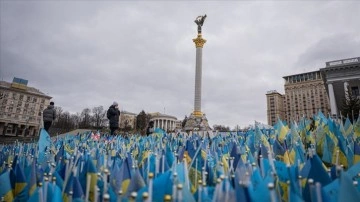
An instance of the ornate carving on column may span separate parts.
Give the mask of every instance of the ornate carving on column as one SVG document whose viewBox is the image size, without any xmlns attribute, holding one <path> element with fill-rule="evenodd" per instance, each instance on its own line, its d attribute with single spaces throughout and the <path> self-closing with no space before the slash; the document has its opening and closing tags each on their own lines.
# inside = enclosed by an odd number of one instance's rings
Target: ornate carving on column
<svg viewBox="0 0 360 202">
<path fill-rule="evenodd" d="M 203 48 L 203 47 L 206 42 L 206 40 L 202 38 L 202 35 L 200 34 L 198 34 L 197 38 L 193 39 L 193 41 L 195 44 L 196 48 Z"/>
</svg>

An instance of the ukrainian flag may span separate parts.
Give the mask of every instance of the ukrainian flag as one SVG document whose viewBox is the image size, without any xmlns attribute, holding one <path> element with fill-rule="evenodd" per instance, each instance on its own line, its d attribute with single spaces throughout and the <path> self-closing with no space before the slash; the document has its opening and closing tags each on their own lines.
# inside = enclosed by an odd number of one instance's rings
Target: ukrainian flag
<svg viewBox="0 0 360 202">
<path fill-rule="evenodd" d="M 278 123 L 280 123 L 276 126 L 278 126 L 277 130 L 276 128 L 277 132 L 278 139 L 282 144 L 286 138 L 287 132 L 288 134 L 289 129 L 287 125 L 283 125 L 285 124 L 279 119 L 278 118 Z"/>
<path fill-rule="evenodd" d="M 25 175 L 23 170 L 20 166 L 19 163 L 17 163 L 15 169 L 15 185 L 14 194 L 15 200 L 13 201 L 24 201 L 28 199 L 28 189 Z"/>
<path fill-rule="evenodd" d="M 359 139 L 360 137 L 360 116 L 359 116 L 356 122 L 353 127 L 354 131 L 354 133 L 355 139 Z"/>
<path fill-rule="evenodd" d="M 10 173 L 11 172 L 7 171 L 0 175 L 0 196 L 4 197 L 4 200 L 7 201 L 13 201 L 14 198 L 13 195 L 10 179 Z"/>
<path fill-rule="evenodd" d="M 28 181 L 27 179 L 28 185 L 28 193 L 30 197 L 35 191 L 37 186 L 36 185 L 37 181 L 36 166 L 36 160 L 33 160 L 29 168 L 30 170 L 30 175 L 28 177 Z"/>
<path fill-rule="evenodd" d="M 352 136 L 354 132 L 354 128 L 349 119 L 348 117 L 345 122 L 344 129 L 345 135 L 346 137 L 351 136 Z"/>
<path fill-rule="evenodd" d="M 120 173 L 121 181 L 120 179 L 121 185 L 121 189 L 123 193 L 126 193 L 129 185 L 130 184 L 131 176 L 131 171 L 129 163 L 129 157 L 127 157 L 123 163 L 120 168 Z"/>
<path fill-rule="evenodd" d="M 359 161 L 360 163 L 360 147 L 359 143 L 355 142 L 354 143 L 354 150 L 353 163 L 354 165 L 358 163 Z"/>
<path fill-rule="evenodd" d="M 92 201 L 94 201 L 94 194 L 96 190 L 97 180 L 97 171 L 95 166 L 92 160 L 92 158 L 89 158 L 86 163 L 86 169 L 85 188 L 86 191 L 87 176 L 91 176 L 90 182 L 89 199 Z"/>
</svg>

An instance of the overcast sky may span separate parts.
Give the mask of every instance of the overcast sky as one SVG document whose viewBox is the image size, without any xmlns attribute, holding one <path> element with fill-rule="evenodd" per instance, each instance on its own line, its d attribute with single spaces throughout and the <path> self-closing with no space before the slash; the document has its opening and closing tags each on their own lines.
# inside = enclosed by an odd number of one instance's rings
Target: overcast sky
<svg viewBox="0 0 360 202">
<path fill-rule="evenodd" d="M 203 49 L 202 102 L 202 110 L 209 120 L 209 125 L 220 124 L 232 127 L 237 125 L 244 127 L 256 120 L 266 124 L 266 93 L 269 89 L 284 93 L 283 76 L 310 71 L 314 71 L 324 67 L 326 61 L 360 56 L 360 1 L 232 1 L 228 2 L 208 1 L 104 1 L 59 1 L 0 1 L 0 79 L 11 82 L 14 76 L 29 80 L 28 85 L 39 89 L 52 97 L 55 104 L 72 113 L 80 112 L 84 109 L 102 105 L 107 109 L 113 101 L 117 101 L 123 110 L 138 113 L 143 109 L 147 112 L 162 112 L 182 119 L 193 111 L 194 103 L 195 61 L 195 46 L 192 40 L 197 34 L 197 28 L 194 21 L 197 16 L 207 14 L 203 29 L 203 36 L 207 41 Z"/>
</svg>

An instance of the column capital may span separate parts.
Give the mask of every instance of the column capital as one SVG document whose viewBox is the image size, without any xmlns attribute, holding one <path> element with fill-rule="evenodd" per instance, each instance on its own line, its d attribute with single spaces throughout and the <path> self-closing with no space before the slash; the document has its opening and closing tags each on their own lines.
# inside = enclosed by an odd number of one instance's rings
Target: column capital
<svg viewBox="0 0 360 202">
<path fill-rule="evenodd" d="M 198 34 L 197 38 L 193 39 L 193 41 L 195 44 L 196 48 L 203 48 L 203 47 L 206 42 L 206 40 L 202 38 L 202 35 L 200 34 Z"/>
<path fill-rule="evenodd" d="M 195 117 L 202 117 L 203 113 L 200 111 L 194 111 L 193 113 Z"/>
</svg>

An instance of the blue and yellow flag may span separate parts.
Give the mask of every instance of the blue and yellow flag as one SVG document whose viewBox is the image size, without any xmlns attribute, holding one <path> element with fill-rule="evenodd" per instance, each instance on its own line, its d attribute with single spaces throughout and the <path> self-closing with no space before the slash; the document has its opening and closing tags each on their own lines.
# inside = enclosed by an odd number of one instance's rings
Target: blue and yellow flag
<svg viewBox="0 0 360 202">
<path fill-rule="evenodd" d="M 4 200 L 7 201 L 13 201 L 14 198 L 13 195 L 10 179 L 10 173 L 11 172 L 7 171 L 0 175 L 0 196 L 4 197 Z"/>
<path fill-rule="evenodd" d="M 14 201 L 23 201 L 27 200 L 29 196 L 27 183 L 26 178 L 24 172 L 19 163 L 17 163 L 15 169 L 15 182 L 14 197 L 15 197 Z"/>
</svg>

